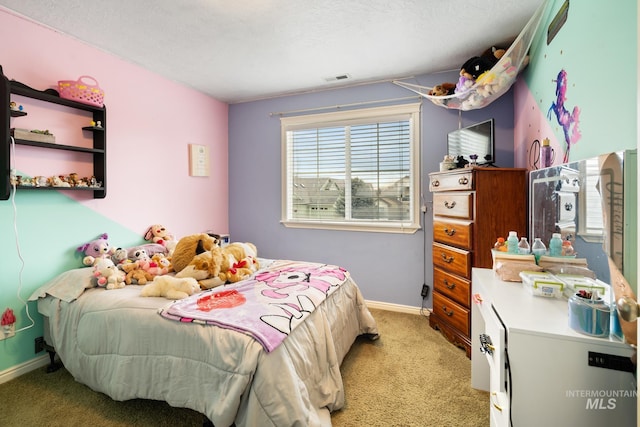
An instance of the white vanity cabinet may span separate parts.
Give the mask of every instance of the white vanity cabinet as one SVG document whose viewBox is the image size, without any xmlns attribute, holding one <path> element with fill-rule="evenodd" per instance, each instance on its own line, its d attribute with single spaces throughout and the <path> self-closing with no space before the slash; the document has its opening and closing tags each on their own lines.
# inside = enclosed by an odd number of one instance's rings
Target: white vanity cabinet
<svg viewBox="0 0 640 427">
<path fill-rule="evenodd" d="M 568 300 L 533 296 L 522 283 L 501 281 L 491 269 L 474 268 L 472 272 L 471 334 L 472 348 L 472 388 L 490 391 L 491 426 L 553 426 L 557 425 L 578 426 L 636 426 L 637 385 L 634 373 L 623 370 L 633 368 L 629 359 L 635 352 L 629 345 L 615 339 L 590 337 L 573 331 L 568 324 Z M 489 352 L 481 352 L 481 334 L 485 341 L 490 340 Z M 594 366 L 599 364 L 606 364 L 619 369 Z"/>
</svg>

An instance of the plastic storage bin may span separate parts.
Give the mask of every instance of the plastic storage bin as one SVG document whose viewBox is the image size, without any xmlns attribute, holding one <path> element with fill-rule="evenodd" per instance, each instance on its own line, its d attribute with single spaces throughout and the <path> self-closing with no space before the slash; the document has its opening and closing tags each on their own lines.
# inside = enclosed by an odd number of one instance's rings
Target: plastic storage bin
<svg viewBox="0 0 640 427">
<path fill-rule="evenodd" d="M 524 285 L 527 286 L 530 291 L 533 295 L 545 297 L 558 298 L 562 298 L 565 284 L 554 275 L 545 272 L 523 271 L 519 273 Z"/>
<path fill-rule="evenodd" d="M 573 294 L 569 299 L 569 326 L 577 332 L 591 336 L 602 337 L 608 337 L 610 331 L 611 307 L 602 298 L 590 299 L 582 297 L 577 294 Z"/>
</svg>

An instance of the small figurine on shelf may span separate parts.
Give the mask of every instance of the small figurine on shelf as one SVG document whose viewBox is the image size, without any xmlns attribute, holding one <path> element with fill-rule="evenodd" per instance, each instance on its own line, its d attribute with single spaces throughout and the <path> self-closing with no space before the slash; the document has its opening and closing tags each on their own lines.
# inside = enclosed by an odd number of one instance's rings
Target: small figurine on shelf
<svg viewBox="0 0 640 427">
<path fill-rule="evenodd" d="M 102 124 L 101 121 L 98 121 L 95 123 L 95 127 L 98 128 L 102 128 Z"/>
<path fill-rule="evenodd" d="M 49 186 L 47 180 L 48 179 L 44 176 L 35 176 L 34 179 L 34 183 L 36 187 L 45 187 Z"/>
<path fill-rule="evenodd" d="M 477 166 L 477 162 L 478 156 L 477 154 L 471 154 L 469 157 L 471 160 L 469 167 L 473 167 Z"/>
<path fill-rule="evenodd" d="M 35 186 L 35 183 L 33 178 L 27 177 L 22 177 L 22 178 L 19 185 L 28 187 L 32 187 Z"/>
<path fill-rule="evenodd" d="M 91 177 L 89 180 L 89 187 L 94 188 L 98 188 L 102 186 L 102 182 L 98 181 L 95 176 L 91 176 Z"/>
</svg>

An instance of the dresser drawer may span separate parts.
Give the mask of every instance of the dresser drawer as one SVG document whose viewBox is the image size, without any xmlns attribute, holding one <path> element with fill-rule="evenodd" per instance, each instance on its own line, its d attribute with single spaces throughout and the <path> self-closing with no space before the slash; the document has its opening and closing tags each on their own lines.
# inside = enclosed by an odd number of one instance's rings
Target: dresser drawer
<svg viewBox="0 0 640 427">
<path fill-rule="evenodd" d="M 460 249 L 434 242 L 432 245 L 432 254 L 433 266 L 465 278 L 470 278 L 471 268 L 471 253 L 468 251 Z"/>
<path fill-rule="evenodd" d="M 454 275 L 450 274 L 445 271 L 438 268 L 434 268 L 433 277 L 434 290 L 435 290 L 452 299 L 466 307 L 470 307 L 470 281 Z"/>
<path fill-rule="evenodd" d="M 430 192 L 452 191 L 465 190 L 469 190 L 473 189 L 473 172 L 469 170 L 467 171 L 462 171 L 438 173 L 434 173 L 430 174 L 430 179 L 429 188 Z"/>
<path fill-rule="evenodd" d="M 443 193 L 434 193 L 433 198 L 433 207 L 434 215 L 466 219 L 473 219 L 473 192 L 447 192 Z"/>
<path fill-rule="evenodd" d="M 438 217 L 433 222 L 433 239 L 436 241 L 461 248 L 468 249 L 472 248 L 472 221 L 461 221 L 449 220 Z"/>
<path fill-rule="evenodd" d="M 469 327 L 470 323 L 470 311 L 466 308 L 437 292 L 433 292 L 433 311 L 436 316 L 446 320 L 446 322 L 467 336 L 471 335 Z"/>
</svg>

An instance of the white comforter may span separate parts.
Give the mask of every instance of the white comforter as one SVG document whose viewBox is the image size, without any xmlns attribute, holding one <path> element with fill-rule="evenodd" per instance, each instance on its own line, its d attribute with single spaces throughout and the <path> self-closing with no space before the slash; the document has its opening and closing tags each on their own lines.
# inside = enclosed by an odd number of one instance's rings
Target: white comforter
<svg viewBox="0 0 640 427">
<path fill-rule="evenodd" d="M 68 371 L 80 382 L 117 400 L 139 398 L 163 400 L 173 406 L 190 408 L 206 415 L 216 427 L 228 426 L 234 423 L 238 426 L 314 426 L 330 424 L 329 411 L 340 409 L 344 403 L 344 391 L 339 366 L 357 336 L 364 333 L 377 334 L 377 327 L 356 284 L 350 279 L 322 303 L 275 351 L 267 354 L 256 340 L 244 334 L 210 325 L 180 323 L 162 318 L 156 311 L 168 303 L 167 299 L 138 297 L 142 287 L 130 286 L 118 290 L 88 289 L 76 300 L 70 303 L 48 296 L 38 299 L 38 311 L 49 318 L 52 343 Z"/>
</svg>

